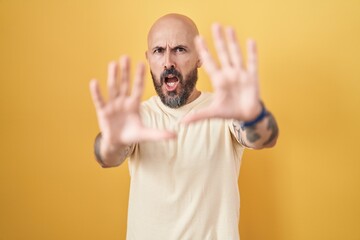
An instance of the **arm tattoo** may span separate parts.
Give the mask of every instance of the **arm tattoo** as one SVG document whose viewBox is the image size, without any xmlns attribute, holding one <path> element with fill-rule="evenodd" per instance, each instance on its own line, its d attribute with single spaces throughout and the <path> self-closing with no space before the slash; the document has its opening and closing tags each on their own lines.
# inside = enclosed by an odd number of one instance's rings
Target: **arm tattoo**
<svg viewBox="0 0 360 240">
<path fill-rule="evenodd" d="M 101 166 L 106 168 L 107 166 L 104 162 L 101 155 L 100 150 L 100 145 L 102 136 L 101 132 L 96 136 L 94 146 L 94 153 L 97 161 Z M 134 147 L 134 145 L 130 145 L 128 146 L 127 146 L 120 152 L 119 157 L 120 159 L 124 159 L 129 156 L 129 155 L 132 151 Z"/>
<path fill-rule="evenodd" d="M 245 130 L 246 135 L 246 139 L 247 138 L 249 142 L 253 143 L 260 139 L 261 138 L 260 133 L 259 135 L 256 131 L 256 125 L 249 127 L 244 127 L 243 130 Z"/>
<path fill-rule="evenodd" d="M 121 152 L 120 157 L 122 159 L 123 159 L 127 158 L 132 151 L 134 146 L 135 145 L 128 145 L 130 146 L 126 146 L 126 148 Z"/>
<path fill-rule="evenodd" d="M 264 146 L 272 142 L 278 135 L 279 130 L 276 122 L 272 114 L 269 111 L 268 118 L 268 124 L 267 128 L 270 132 L 271 130 L 271 134 L 268 140 L 263 143 Z"/>
<path fill-rule="evenodd" d="M 244 146 L 249 147 L 244 141 L 242 137 L 241 136 L 241 125 L 240 121 L 238 121 L 234 120 L 233 122 L 233 126 L 236 136 L 237 140 Z"/>
<path fill-rule="evenodd" d="M 261 139 L 261 135 L 257 132 L 256 131 L 256 125 L 247 127 L 243 126 L 241 121 L 234 120 L 233 123 L 234 130 L 236 134 L 236 136 L 238 140 L 242 145 L 248 147 L 252 147 L 248 144 L 246 144 L 245 140 L 241 137 L 241 133 L 244 132 L 245 132 L 247 141 L 252 144 L 260 139 Z"/>
<path fill-rule="evenodd" d="M 245 130 L 247 141 L 248 139 L 249 143 L 253 143 L 260 139 L 261 138 L 260 134 L 256 132 L 256 124 L 255 126 L 247 127 L 242 126 L 240 121 L 233 120 L 233 125 L 236 135 L 237 138 L 243 146 L 250 147 L 244 140 L 241 136 L 241 132 Z"/>
</svg>

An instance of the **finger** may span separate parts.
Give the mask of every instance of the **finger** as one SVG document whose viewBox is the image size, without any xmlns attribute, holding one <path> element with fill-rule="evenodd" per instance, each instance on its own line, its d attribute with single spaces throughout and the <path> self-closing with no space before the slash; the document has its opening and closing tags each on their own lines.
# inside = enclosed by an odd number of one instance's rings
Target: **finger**
<svg viewBox="0 0 360 240">
<path fill-rule="evenodd" d="M 96 109 L 96 110 L 100 110 L 105 104 L 104 99 L 103 101 L 103 96 L 102 96 L 98 82 L 96 79 L 92 79 L 90 82 L 89 86 L 90 88 L 90 92 L 92 97 L 93 103 Z"/>
<path fill-rule="evenodd" d="M 213 118 L 217 117 L 216 116 L 215 112 L 212 108 L 208 107 L 208 108 L 198 111 L 198 112 L 186 115 L 181 121 L 181 123 L 186 124 L 188 124 L 203 120 Z"/>
<path fill-rule="evenodd" d="M 212 31 L 214 42 L 218 57 L 220 61 L 222 66 L 229 66 L 230 64 L 228 51 L 224 37 L 221 25 L 216 23 L 217 24 L 213 24 L 212 29 Z"/>
<path fill-rule="evenodd" d="M 120 95 L 123 96 L 127 96 L 129 95 L 130 87 L 130 60 L 128 56 L 122 56 L 120 59 L 120 69 L 121 73 L 120 84 Z"/>
<path fill-rule="evenodd" d="M 132 96 L 136 102 L 140 103 L 143 93 L 144 89 L 145 67 L 144 63 L 139 63 L 136 70 L 134 84 L 132 95 Z"/>
<path fill-rule="evenodd" d="M 227 28 L 226 29 L 226 33 L 228 44 L 230 58 L 233 66 L 238 68 L 242 68 L 243 67 L 243 63 L 242 54 L 234 29 L 230 27 L 229 27 Z"/>
<path fill-rule="evenodd" d="M 109 100 L 115 99 L 118 94 L 118 90 L 117 77 L 117 63 L 115 62 L 110 62 L 108 66 L 108 78 L 107 82 L 109 95 Z"/>
<path fill-rule="evenodd" d="M 258 66 L 258 61 L 256 45 L 255 41 L 251 39 L 248 39 L 247 44 L 247 53 L 248 57 L 247 62 L 247 69 L 250 75 L 257 76 Z"/>
<path fill-rule="evenodd" d="M 177 136 L 177 134 L 173 132 L 167 131 L 163 131 L 155 129 L 146 128 L 141 130 L 141 137 L 140 141 L 153 141 L 166 140 L 175 139 Z"/>
<path fill-rule="evenodd" d="M 204 37 L 198 36 L 195 39 L 195 44 L 196 48 L 201 60 L 205 70 L 209 75 L 212 75 L 216 73 L 218 69 L 218 68 L 209 51 L 203 38 Z"/>
</svg>

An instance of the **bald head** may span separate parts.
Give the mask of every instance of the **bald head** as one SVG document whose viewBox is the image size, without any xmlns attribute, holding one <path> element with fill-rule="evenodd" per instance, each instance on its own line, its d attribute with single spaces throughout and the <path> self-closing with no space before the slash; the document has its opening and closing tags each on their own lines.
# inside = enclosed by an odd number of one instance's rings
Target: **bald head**
<svg viewBox="0 0 360 240">
<path fill-rule="evenodd" d="M 192 20 L 184 15 L 176 14 L 167 14 L 156 21 L 151 28 L 148 34 L 148 49 L 146 52 L 146 57 L 148 61 L 155 88 L 162 102 L 167 106 L 173 108 L 177 108 L 196 99 L 200 93 L 196 88 L 197 74 L 197 69 L 202 65 L 195 47 L 194 39 L 198 34 L 198 29 Z"/>
<path fill-rule="evenodd" d="M 199 34 L 198 30 L 195 24 L 189 17 L 180 14 L 172 13 L 163 16 L 156 20 L 150 29 L 147 40 L 148 40 L 148 48 L 151 49 L 151 45 L 156 41 L 162 40 L 158 38 L 171 37 L 178 39 L 179 41 L 184 40 L 189 40 L 193 41 L 195 37 Z"/>
</svg>

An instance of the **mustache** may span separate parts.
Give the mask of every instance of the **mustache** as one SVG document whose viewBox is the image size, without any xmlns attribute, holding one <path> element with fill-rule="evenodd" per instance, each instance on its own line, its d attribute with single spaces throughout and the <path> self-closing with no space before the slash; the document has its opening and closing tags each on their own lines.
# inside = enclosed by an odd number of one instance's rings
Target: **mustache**
<svg viewBox="0 0 360 240">
<path fill-rule="evenodd" d="M 166 77 L 168 77 L 168 75 L 172 75 L 176 77 L 180 81 L 182 80 L 182 76 L 180 72 L 178 71 L 173 67 L 169 68 L 171 69 L 165 69 L 161 75 L 160 76 L 161 83 L 163 83 Z"/>
</svg>

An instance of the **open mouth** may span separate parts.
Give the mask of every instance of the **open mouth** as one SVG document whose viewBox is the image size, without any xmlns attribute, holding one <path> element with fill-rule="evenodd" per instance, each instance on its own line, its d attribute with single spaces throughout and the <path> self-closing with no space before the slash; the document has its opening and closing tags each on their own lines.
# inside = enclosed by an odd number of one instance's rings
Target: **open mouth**
<svg viewBox="0 0 360 240">
<path fill-rule="evenodd" d="M 171 74 L 166 77 L 165 78 L 165 86 L 167 91 L 174 91 L 177 87 L 179 81 L 178 78 Z"/>
</svg>

